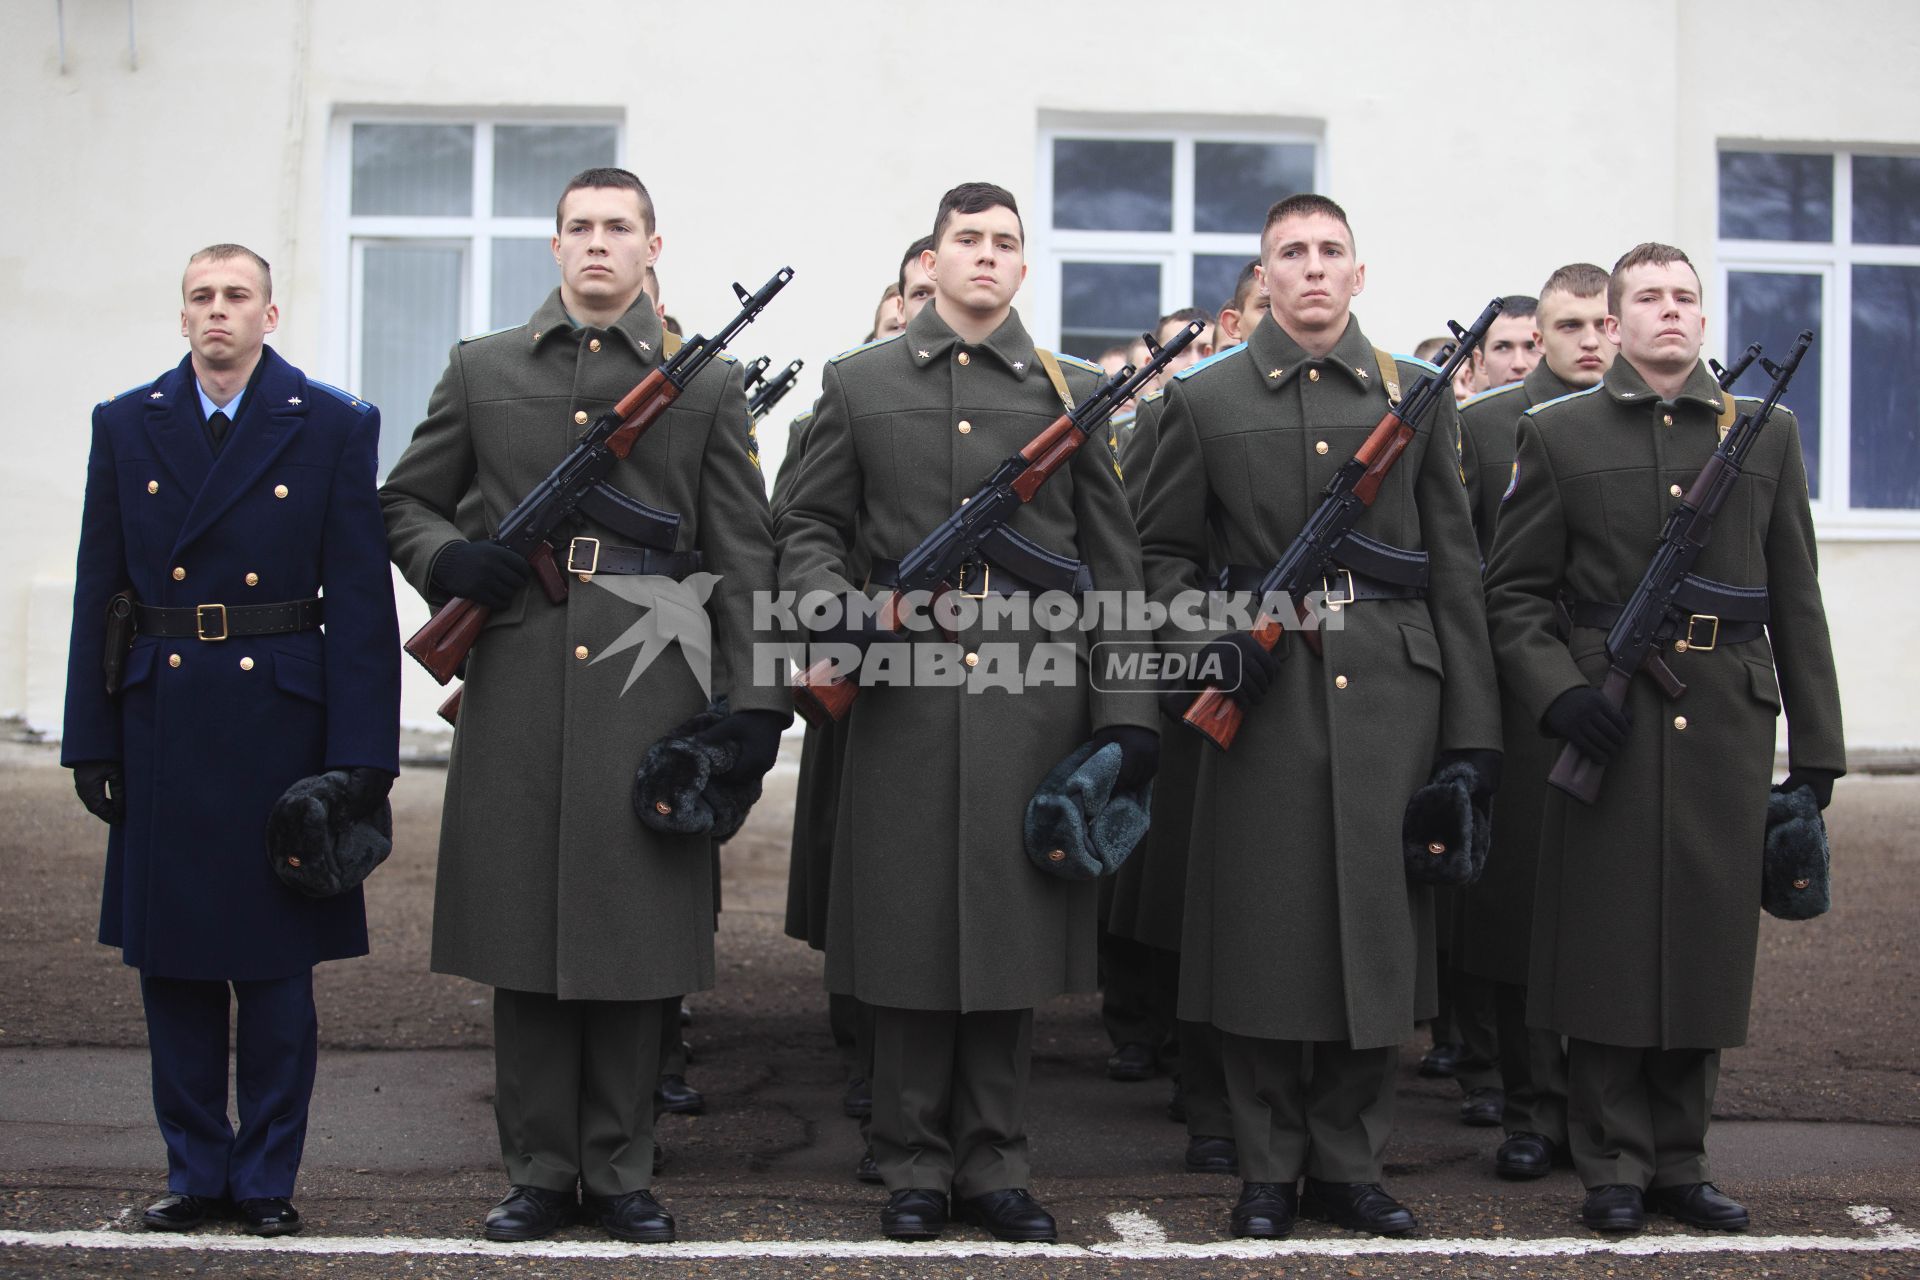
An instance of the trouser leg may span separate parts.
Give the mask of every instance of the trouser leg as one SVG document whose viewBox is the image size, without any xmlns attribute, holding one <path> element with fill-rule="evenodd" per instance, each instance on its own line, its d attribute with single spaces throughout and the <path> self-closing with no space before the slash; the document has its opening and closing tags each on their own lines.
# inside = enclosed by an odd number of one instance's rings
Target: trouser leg
<svg viewBox="0 0 1920 1280">
<path fill-rule="evenodd" d="M 1441 946 L 1436 953 L 1436 1014 L 1428 1024 L 1432 1045 L 1459 1044 L 1459 1037 L 1456 1015 L 1456 971 L 1452 968 L 1450 950 Z"/>
<path fill-rule="evenodd" d="M 656 1033 L 658 1076 L 671 1075 L 685 1077 L 687 1069 L 687 1047 L 680 1019 L 683 996 L 676 996 L 662 1002 L 660 1023 Z"/>
<path fill-rule="evenodd" d="M 1234 1132 L 1222 1059 L 1222 1033 L 1211 1024 L 1181 1021 L 1179 1027 L 1181 1090 L 1187 1117 L 1189 1137 L 1232 1137 Z"/>
<path fill-rule="evenodd" d="M 1647 1051 L 1645 1068 L 1654 1153 L 1654 1170 L 1650 1187 L 1669 1187 L 1711 1181 L 1705 1143 L 1721 1058 L 1718 1050 L 1676 1049 Z"/>
<path fill-rule="evenodd" d="M 856 1036 L 857 1074 L 868 1081 L 870 1095 L 875 1072 L 874 1051 L 875 1006 L 856 1000 L 857 1012 L 855 1020 Z M 857 1125 L 864 1144 L 871 1145 L 872 1110 L 870 1106 L 867 1113 L 858 1118 Z"/>
<path fill-rule="evenodd" d="M 956 1011 L 927 1011 L 875 1006 L 873 1029 L 873 1107 L 869 1134 L 875 1161 L 890 1192 L 914 1188 L 946 1193 L 953 1182 L 954 1154 L 948 1132 L 960 1014 Z"/>
<path fill-rule="evenodd" d="M 1030 1073 L 1033 1015 L 1032 1009 L 969 1012 L 960 1015 L 950 1125 L 955 1166 L 952 1191 L 961 1199 L 1031 1184 L 1025 1119 Z"/>
<path fill-rule="evenodd" d="M 846 1077 L 849 1081 L 861 1077 L 859 1039 L 860 1001 L 852 995 L 830 994 L 828 1000 L 829 1027 L 837 1055 L 842 1065 Z"/>
<path fill-rule="evenodd" d="M 1374 1183 L 1381 1181 L 1384 1152 L 1392 1131 L 1396 1051 L 1392 1047 L 1355 1049 L 1342 1042 L 1316 1042 L 1309 1046 L 1311 1076 L 1306 1089 L 1306 1120 L 1309 1142 L 1305 1171 L 1310 1176 L 1327 1182 Z"/>
<path fill-rule="evenodd" d="M 1307 1124 L 1306 1045 L 1299 1041 L 1262 1039 L 1221 1032 L 1220 1037 L 1222 1067 L 1241 1177 L 1245 1182 L 1294 1183 L 1307 1168 L 1309 1137 Z"/>
<path fill-rule="evenodd" d="M 1653 1123 L 1650 1111 L 1642 1049 L 1608 1045 L 1573 1038 L 1568 1045 L 1568 1123 L 1569 1145 L 1576 1170 L 1586 1188 L 1617 1184 L 1649 1187 L 1655 1168 Z"/>
<path fill-rule="evenodd" d="M 172 1193 L 219 1199 L 229 1194 L 228 1173 L 235 1136 L 227 1114 L 229 990 L 225 982 L 165 978 L 141 974 L 141 987 L 149 1038 L 154 1110 L 168 1153 L 168 1188 Z"/>
<path fill-rule="evenodd" d="M 317 1015 L 313 998 L 311 969 L 291 977 L 233 983 L 237 1003 L 235 1090 L 239 1124 L 230 1159 L 228 1180 L 235 1200 L 292 1197 L 304 1146 L 317 1063 Z"/>
<path fill-rule="evenodd" d="M 1151 1045 L 1159 1054 L 1167 1028 L 1156 1019 L 1154 1005 L 1154 965 L 1155 949 L 1133 940 L 1108 933 L 1103 929 L 1100 935 L 1100 953 L 1102 974 L 1102 1020 L 1114 1049 L 1132 1043 Z"/>
<path fill-rule="evenodd" d="M 579 1146 L 583 1001 L 559 1001 L 554 995 L 496 988 L 494 1002 L 496 1088 L 495 1109 L 504 1166 L 510 1183 L 572 1193 L 579 1180 L 582 1165 Z M 653 1073 L 634 1077 L 634 1086 L 651 1088 Z"/>
<path fill-rule="evenodd" d="M 1453 998 L 1452 1011 L 1456 1040 L 1464 1048 L 1455 1066 L 1455 1077 L 1464 1094 L 1479 1089 L 1500 1089 L 1502 1085 L 1493 983 L 1455 969 L 1452 980 Z"/>
<path fill-rule="evenodd" d="M 659 1074 L 660 1023 L 667 1020 L 669 1007 L 674 1033 L 678 1030 L 678 1000 L 577 1001 L 580 1024 L 579 1128 L 580 1180 L 586 1194 L 613 1197 L 651 1186 L 654 1114 L 652 1083 Z"/>
</svg>

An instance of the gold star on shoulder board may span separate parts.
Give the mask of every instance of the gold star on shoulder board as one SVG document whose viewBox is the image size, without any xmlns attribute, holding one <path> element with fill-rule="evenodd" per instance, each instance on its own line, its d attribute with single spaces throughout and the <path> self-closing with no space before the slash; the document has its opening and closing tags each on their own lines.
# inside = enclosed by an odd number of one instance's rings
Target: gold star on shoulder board
<svg viewBox="0 0 1920 1280">
<path fill-rule="evenodd" d="M 921 349 L 916 351 L 917 358 L 922 359 L 931 359 L 930 351 L 925 349 Z"/>
<path fill-rule="evenodd" d="M 650 352 L 652 349 L 651 344 L 644 340 L 636 340 L 636 345 L 644 352 Z"/>
<path fill-rule="evenodd" d="M 1284 376 L 1284 369 L 1276 368 L 1269 371 L 1267 377 L 1271 380 L 1278 380 Z"/>
<path fill-rule="evenodd" d="M 1024 362 L 1014 361 L 1011 367 L 1016 373 L 1024 370 L 1025 366 Z"/>
<path fill-rule="evenodd" d="M 1369 376 L 1366 370 L 1358 367 L 1355 367 L 1355 372 L 1358 377 L 1364 381 L 1368 380 Z"/>
</svg>

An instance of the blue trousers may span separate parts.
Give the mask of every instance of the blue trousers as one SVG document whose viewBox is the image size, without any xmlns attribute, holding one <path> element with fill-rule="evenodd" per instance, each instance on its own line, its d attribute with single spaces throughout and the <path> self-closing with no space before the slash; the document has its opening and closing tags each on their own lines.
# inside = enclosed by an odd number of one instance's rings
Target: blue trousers
<svg viewBox="0 0 1920 1280">
<path fill-rule="evenodd" d="M 150 1042 L 154 1106 L 168 1153 L 168 1188 L 172 1193 L 234 1200 L 291 1197 L 303 1149 L 317 1061 L 317 1021 L 310 969 L 289 978 L 233 982 L 164 978 L 142 973 L 142 991 Z M 228 1117 L 228 1062 L 229 986 L 238 1006 L 234 1051 L 238 1131 Z"/>
</svg>

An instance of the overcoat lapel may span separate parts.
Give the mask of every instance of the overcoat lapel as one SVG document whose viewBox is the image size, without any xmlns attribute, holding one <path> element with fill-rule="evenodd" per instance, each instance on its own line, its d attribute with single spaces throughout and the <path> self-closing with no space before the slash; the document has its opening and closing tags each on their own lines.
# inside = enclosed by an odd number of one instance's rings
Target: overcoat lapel
<svg viewBox="0 0 1920 1280">
<path fill-rule="evenodd" d="M 232 433 L 201 484 L 181 530 L 175 550 L 183 549 L 222 516 L 287 446 L 304 423 L 311 393 L 302 374 L 268 347 L 262 353 L 263 368 L 250 387 Z"/>
<path fill-rule="evenodd" d="M 174 369 L 159 378 L 145 394 L 144 425 L 158 460 L 183 492 L 196 493 L 203 487 L 214 462 L 199 411 L 189 356 Z"/>
</svg>

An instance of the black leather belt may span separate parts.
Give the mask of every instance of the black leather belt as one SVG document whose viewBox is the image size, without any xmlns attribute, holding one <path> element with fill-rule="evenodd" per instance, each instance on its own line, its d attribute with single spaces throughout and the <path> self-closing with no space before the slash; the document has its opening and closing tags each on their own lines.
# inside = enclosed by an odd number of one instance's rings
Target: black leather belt
<svg viewBox="0 0 1920 1280">
<path fill-rule="evenodd" d="M 1056 554 L 1003 525 L 983 537 L 975 559 L 962 565 L 954 588 L 965 595 L 980 597 L 990 592 L 1007 596 L 1060 590 L 1078 597 L 1094 590 L 1093 575 L 1086 563 Z M 870 585 L 893 587 L 898 584 L 899 561 L 875 557 L 869 576 Z"/>
<path fill-rule="evenodd" d="M 323 620 L 323 602 L 319 597 L 264 604 L 234 605 L 211 603 L 190 606 L 164 607 L 136 604 L 134 614 L 137 634 L 169 638 L 192 638 L 211 642 L 236 637 L 299 632 L 319 627 Z"/>
<path fill-rule="evenodd" d="M 566 572 L 589 577 L 597 575 L 664 576 L 678 580 L 700 570 L 702 560 L 699 551 L 680 552 L 612 545 L 590 535 L 572 538 L 566 549 L 564 568 Z"/>
<path fill-rule="evenodd" d="M 1743 643 L 1762 637 L 1770 614 L 1769 596 L 1765 587 L 1739 587 L 1687 574 L 1675 594 L 1673 611 L 1660 631 L 1662 639 L 1684 639 L 1692 650 L 1709 651 L 1721 644 Z M 1575 599 L 1570 602 L 1570 615 L 1575 626 L 1609 630 L 1625 609 L 1622 604 Z"/>
<path fill-rule="evenodd" d="M 1424 598 L 1428 584 L 1430 559 L 1426 553 L 1398 547 L 1350 531 L 1337 545 L 1333 566 L 1320 583 L 1328 603 L 1341 604 L 1359 601 Z M 1216 589 L 1226 592 L 1259 592 L 1268 570 L 1249 565 L 1231 564 L 1220 569 Z"/>
</svg>

